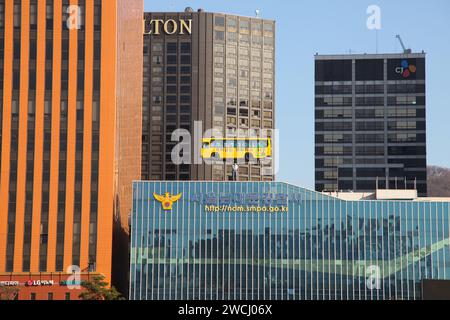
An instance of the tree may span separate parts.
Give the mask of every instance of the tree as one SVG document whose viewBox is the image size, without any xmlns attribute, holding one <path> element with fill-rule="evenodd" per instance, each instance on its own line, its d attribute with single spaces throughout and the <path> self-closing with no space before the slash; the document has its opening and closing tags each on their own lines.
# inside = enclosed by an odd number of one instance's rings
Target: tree
<svg viewBox="0 0 450 320">
<path fill-rule="evenodd" d="M 17 296 L 18 295 L 20 290 L 16 287 L 0 286 L 0 301 L 9 300 L 14 300 Z"/>
<path fill-rule="evenodd" d="M 104 276 L 100 275 L 96 275 L 89 281 L 83 281 L 81 286 L 86 290 L 80 294 L 79 297 L 82 300 L 124 300 L 120 293 L 113 287 L 109 288 Z"/>
</svg>

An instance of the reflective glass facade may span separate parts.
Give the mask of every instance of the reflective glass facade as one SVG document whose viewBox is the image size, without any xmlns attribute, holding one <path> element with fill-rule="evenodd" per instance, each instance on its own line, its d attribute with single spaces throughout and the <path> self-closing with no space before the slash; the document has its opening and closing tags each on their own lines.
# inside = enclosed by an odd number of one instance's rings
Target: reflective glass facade
<svg viewBox="0 0 450 320">
<path fill-rule="evenodd" d="M 392 299 L 421 299 L 421 279 L 450 279 L 450 243 L 449 202 L 415 201 L 346 201 L 285 183 L 258 182 L 135 182 L 131 229 L 130 299 L 185 299 L 189 300 L 242 299 L 283 299 L 287 300 L 310 299 L 369 299 L 373 300 Z"/>
</svg>

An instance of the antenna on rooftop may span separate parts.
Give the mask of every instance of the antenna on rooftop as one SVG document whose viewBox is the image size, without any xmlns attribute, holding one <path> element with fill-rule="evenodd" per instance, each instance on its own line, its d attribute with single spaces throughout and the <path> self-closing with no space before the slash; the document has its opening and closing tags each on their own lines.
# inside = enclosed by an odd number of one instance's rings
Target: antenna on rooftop
<svg viewBox="0 0 450 320">
<path fill-rule="evenodd" d="M 256 17 L 259 18 L 260 16 L 260 12 L 261 14 L 260 9 L 256 9 L 255 12 Z"/>
</svg>

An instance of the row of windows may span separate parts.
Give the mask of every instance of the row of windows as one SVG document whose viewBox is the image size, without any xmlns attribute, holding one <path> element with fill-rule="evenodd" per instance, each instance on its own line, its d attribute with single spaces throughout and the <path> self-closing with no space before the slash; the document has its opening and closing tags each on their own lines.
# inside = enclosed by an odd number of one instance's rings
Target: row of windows
<svg viewBox="0 0 450 320">
<path fill-rule="evenodd" d="M 37 0 L 31 0 L 29 10 L 30 16 L 29 14 L 30 30 L 37 30 L 37 20 L 38 16 L 37 5 Z M 53 30 L 53 0 L 47 0 L 46 7 L 46 30 Z M 14 20 L 13 25 L 16 29 L 20 28 L 21 22 L 21 6 L 20 2 L 14 4 Z M 84 30 L 84 23 L 85 7 L 84 3 L 78 3 L 80 16 L 78 20 L 80 29 L 78 30 Z M 67 20 L 69 16 L 68 9 L 69 5 L 64 3 L 62 13 L 62 29 L 67 28 Z M 99 6 L 96 2 L 94 13 L 94 26 L 95 30 L 100 30 L 100 23 Z M 4 27 L 5 17 L 4 19 L 5 9 L 4 4 L 0 4 L 0 27 Z"/>
<path fill-rule="evenodd" d="M 388 146 L 387 155 L 392 156 L 424 155 L 426 155 L 426 146 Z M 353 155 L 353 148 L 350 146 L 344 146 L 328 145 L 321 147 L 316 147 L 316 156 L 327 155 Z M 385 146 L 355 146 L 355 156 L 385 156 Z"/>
<path fill-rule="evenodd" d="M 317 85 L 315 89 L 317 94 L 353 94 L 353 89 L 352 85 Z M 388 93 L 425 93 L 425 85 L 413 84 L 396 84 L 392 85 L 388 85 Z M 355 94 L 385 94 L 385 88 L 384 84 L 366 84 L 364 85 L 355 85 Z"/>
<path fill-rule="evenodd" d="M 191 43 L 189 42 L 182 42 L 178 44 L 177 42 L 170 42 L 166 43 L 166 53 L 169 54 L 175 54 L 179 53 L 184 54 L 190 54 L 191 52 Z M 149 46 L 148 44 L 144 44 L 144 54 L 148 54 L 150 51 L 150 47 L 152 52 L 156 53 L 160 53 L 163 54 L 164 48 L 164 43 L 155 42 Z"/>
<path fill-rule="evenodd" d="M 388 185 L 382 177 L 378 177 L 378 178 L 359 180 L 356 181 L 356 190 L 365 191 L 371 191 L 375 190 L 378 185 L 378 189 L 409 189 L 407 190 L 417 189 L 419 193 L 426 194 L 427 186 L 426 188 L 426 183 L 421 182 L 418 180 L 413 179 L 409 179 L 405 180 L 404 177 L 391 178 L 388 182 Z M 355 190 L 352 180 L 339 180 L 339 185 L 338 190 Z M 334 184 L 334 190 L 328 184 L 328 191 L 336 191 L 336 184 Z M 323 188 L 327 185 L 323 184 L 316 184 L 316 188 Z"/>
<path fill-rule="evenodd" d="M 315 115 L 316 119 L 336 119 L 343 118 L 341 119 L 349 118 L 347 119 L 353 118 L 353 109 L 347 109 L 331 108 L 333 109 L 316 110 Z M 425 109 L 407 108 L 389 108 L 387 111 L 387 118 L 405 118 L 414 117 L 425 118 Z M 384 118 L 385 114 L 385 109 L 355 109 L 355 119 L 374 118 Z"/>
<path fill-rule="evenodd" d="M 353 178 L 351 177 L 360 178 L 374 178 L 378 177 L 383 178 L 387 176 L 391 178 L 396 177 L 407 178 L 405 179 L 412 180 L 416 179 L 419 180 L 426 180 L 427 175 L 425 171 L 416 171 L 412 172 L 410 171 L 406 171 L 402 168 L 391 168 L 387 169 L 383 168 L 356 168 L 355 170 L 352 168 L 339 168 L 338 177 L 341 178 Z M 316 172 L 316 179 L 328 179 L 324 173 L 325 172 Z"/>
<path fill-rule="evenodd" d="M 407 180 L 405 181 L 403 177 L 399 177 L 396 179 L 390 180 L 387 185 L 385 180 L 378 178 L 371 179 L 367 180 L 357 180 L 356 183 L 356 188 L 355 188 L 352 180 L 339 180 L 339 186 L 335 183 L 316 183 L 316 191 L 325 191 L 332 192 L 338 190 L 351 190 L 368 191 L 372 191 L 376 189 L 378 183 L 378 189 L 386 189 L 384 188 L 393 189 L 417 189 L 421 195 L 427 194 L 426 193 L 427 188 L 426 183 L 414 180 Z"/>
<path fill-rule="evenodd" d="M 333 122 L 316 122 L 315 127 L 315 131 L 353 131 L 353 123 L 348 121 L 344 122 L 335 121 Z M 426 125 L 425 121 L 388 121 L 387 126 L 388 130 L 426 130 Z M 385 121 L 366 121 L 364 122 L 356 122 L 355 131 L 384 131 L 385 127 Z"/>
<path fill-rule="evenodd" d="M 37 293 L 32 293 L 34 292 L 30 293 L 29 300 L 33 301 L 36 300 L 37 296 Z M 54 300 L 54 293 L 50 292 L 51 293 L 47 293 L 47 300 Z M 65 300 L 71 300 L 71 294 L 70 292 L 66 292 L 64 296 L 65 296 Z"/>
<path fill-rule="evenodd" d="M 318 106 L 352 106 L 353 101 L 352 97 L 345 97 L 329 96 L 331 97 L 317 98 L 315 100 L 315 105 Z"/>
<path fill-rule="evenodd" d="M 187 65 L 191 64 L 191 56 L 189 55 L 180 55 L 182 56 L 178 57 L 175 55 L 167 55 L 165 60 L 167 65 L 171 65 L 180 64 Z M 156 55 L 152 56 L 152 63 L 155 65 L 162 65 L 164 62 L 164 57 L 161 55 Z"/>
<path fill-rule="evenodd" d="M 264 44 L 264 48 L 272 48 L 274 45 L 274 38 L 270 36 L 257 36 L 255 35 L 251 37 L 245 34 L 238 34 L 233 32 L 229 32 L 225 33 L 224 31 L 220 31 L 216 30 L 214 33 L 214 40 L 217 42 L 224 42 L 226 37 L 227 42 L 238 42 L 242 45 L 249 45 L 251 41 L 252 47 L 260 47 Z"/>
<path fill-rule="evenodd" d="M 227 27 L 233 29 L 237 28 L 239 23 L 239 28 L 241 32 L 248 33 L 250 26 L 253 32 L 261 33 L 263 31 L 269 33 L 273 32 L 274 26 L 272 23 L 267 23 L 265 22 L 261 23 L 261 20 L 252 20 L 250 23 L 250 20 L 234 17 L 228 16 L 226 20 Z M 215 27 L 224 28 L 225 26 L 225 16 L 215 16 L 214 23 Z"/>
<path fill-rule="evenodd" d="M 342 155 L 351 156 L 353 153 L 353 148 L 350 146 L 342 146 L 330 145 L 328 146 L 320 147 L 316 147 L 316 156 L 329 155 Z M 355 152 L 356 156 L 385 156 L 385 150 L 384 146 L 355 146 Z M 399 153 L 400 156 L 404 154 Z M 390 155 L 394 155 L 392 152 Z"/>
<path fill-rule="evenodd" d="M 179 79 L 179 83 L 182 84 L 190 84 L 191 80 L 191 77 L 189 76 L 180 76 Z M 163 77 L 161 77 L 155 76 L 157 77 L 152 77 L 152 84 L 155 85 L 162 85 L 163 83 Z M 178 78 L 175 76 L 167 76 L 166 79 L 166 84 L 177 84 L 177 82 Z"/>
<path fill-rule="evenodd" d="M 178 70 L 180 74 L 191 74 L 191 67 L 189 66 L 181 66 L 178 68 L 175 66 L 167 66 L 165 70 L 166 74 L 170 75 L 177 74 Z M 163 67 L 152 67 L 151 70 L 153 75 L 158 76 L 162 76 L 164 70 Z M 146 81 L 146 77 L 149 71 L 149 67 L 144 67 L 144 85 Z"/>
<path fill-rule="evenodd" d="M 355 81 L 383 81 L 385 77 L 384 66 L 385 68 L 385 59 L 343 59 L 341 60 L 316 60 L 315 65 L 315 81 L 352 81 L 352 71 L 355 70 Z M 386 59 L 387 73 L 386 75 L 388 80 L 406 81 L 419 79 L 424 81 L 425 77 L 425 58 L 418 58 L 416 59 Z M 406 63 L 408 66 L 414 66 L 414 72 L 403 73 L 405 68 L 402 66 Z M 353 61 L 355 67 L 353 70 Z"/>
<path fill-rule="evenodd" d="M 346 158 L 344 157 L 333 157 L 316 158 L 315 162 L 316 168 L 331 167 L 335 167 L 345 165 L 352 165 L 353 163 L 352 155 Z M 388 164 L 398 164 L 402 165 L 406 168 L 426 168 L 426 159 L 417 157 L 417 158 L 404 159 L 400 159 L 396 158 L 388 159 Z M 385 163 L 384 158 L 378 159 L 374 158 L 370 159 L 361 158 L 355 160 L 355 164 L 361 164 L 368 165 L 380 164 L 384 165 Z"/>
</svg>

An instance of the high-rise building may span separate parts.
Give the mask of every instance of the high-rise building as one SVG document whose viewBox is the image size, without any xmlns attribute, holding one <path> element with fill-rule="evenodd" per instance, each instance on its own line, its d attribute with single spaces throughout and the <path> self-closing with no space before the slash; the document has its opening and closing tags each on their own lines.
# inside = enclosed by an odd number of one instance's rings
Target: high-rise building
<svg viewBox="0 0 450 320">
<path fill-rule="evenodd" d="M 396 300 L 419 300 L 423 297 L 422 280 L 450 280 L 450 273 L 447 258 L 450 254 L 450 198 L 419 198 L 415 190 L 379 190 L 374 193 L 342 193 L 327 195 L 284 183 L 272 182 L 142 182 L 134 182 L 134 201 L 132 217 L 130 278 L 130 299 L 135 300 Z M 170 208 L 164 204 L 170 201 Z"/>
<path fill-rule="evenodd" d="M 142 26 L 143 0 L 1 0 L 0 5 L 0 99 L 1 109 L 0 256 L 0 276 L 14 282 L 14 276 L 26 274 L 42 277 L 49 274 L 66 273 L 69 266 L 79 266 L 82 272 L 94 272 L 105 275 L 107 282 L 111 281 L 114 230 L 114 241 L 127 240 L 122 246 L 127 248 L 128 237 L 120 235 L 128 233 L 128 217 L 131 207 L 131 182 L 140 176 L 142 73 Z M 38 298 L 65 298 L 54 297 L 52 285 L 39 286 Z M 126 262 L 121 265 L 126 278 Z M 31 298 L 20 295 L 21 300 Z M 114 249 L 122 248 L 115 244 Z"/>
<path fill-rule="evenodd" d="M 251 135 L 252 131 L 257 135 L 264 135 L 263 130 L 269 130 L 268 135 L 272 134 L 275 120 L 275 22 L 257 17 L 247 17 L 218 13 L 207 13 L 200 9 L 196 12 L 189 8 L 183 13 L 145 13 L 144 55 L 142 171 L 142 178 L 146 180 L 227 180 L 231 173 L 231 164 L 217 163 L 208 165 L 195 163 L 201 144 L 201 136 L 195 135 L 195 122 L 199 121 L 202 127 L 200 133 L 213 128 L 217 129 L 225 136 L 244 136 Z M 172 133 L 179 128 L 189 130 L 192 138 L 191 161 L 187 164 L 175 165 L 170 154 L 177 143 L 172 141 Z M 273 179 L 272 159 L 263 164 L 242 165 L 239 170 L 239 180 L 267 181 Z"/>
<path fill-rule="evenodd" d="M 323 55 L 315 55 L 315 175 L 317 191 L 334 191 L 338 190 L 371 191 L 378 189 L 417 189 L 421 196 L 427 195 L 426 122 L 426 100 L 425 53 L 406 54 Z"/>
</svg>

